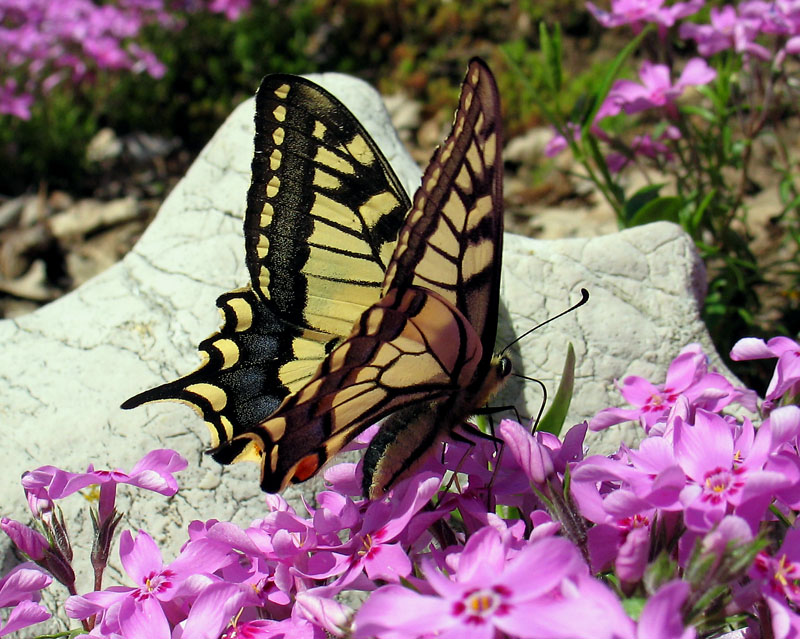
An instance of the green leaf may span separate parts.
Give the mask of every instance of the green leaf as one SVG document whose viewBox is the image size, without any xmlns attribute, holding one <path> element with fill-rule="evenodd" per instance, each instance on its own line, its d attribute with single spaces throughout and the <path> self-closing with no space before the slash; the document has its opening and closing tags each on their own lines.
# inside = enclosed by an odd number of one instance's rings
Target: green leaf
<svg viewBox="0 0 800 639">
<path fill-rule="evenodd" d="M 632 597 L 627 599 L 623 599 L 621 603 L 625 612 L 634 620 L 638 620 L 647 601 L 647 599 L 642 597 Z"/>
<path fill-rule="evenodd" d="M 660 190 L 665 184 L 657 184 L 649 185 L 642 188 L 635 193 L 625 202 L 623 212 L 625 218 L 626 224 L 629 224 L 639 210 L 650 202 L 658 198 Z"/>
<path fill-rule="evenodd" d="M 637 49 L 643 38 L 653 30 L 652 25 L 647 25 L 635 38 L 629 42 L 615 58 L 603 78 L 596 93 L 596 99 L 592 107 L 585 115 L 581 122 L 582 128 L 582 133 L 584 136 L 594 122 L 595 117 L 610 89 L 613 83 L 616 79 L 623 64 L 633 51 Z"/>
<path fill-rule="evenodd" d="M 703 199 L 689 219 L 682 226 L 693 236 L 697 233 L 702 223 L 706 211 L 711 202 L 716 194 L 716 189 L 712 189 Z"/>
<path fill-rule="evenodd" d="M 678 572 L 678 568 L 677 563 L 672 560 L 666 552 L 662 551 L 646 568 L 643 580 L 647 592 L 652 593 L 656 592 L 660 586 L 675 578 Z"/>
<path fill-rule="evenodd" d="M 541 22 L 539 26 L 541 49 L 545 62 L 545 77 L 550 89 L 555 93 L 560 92 L 562 87 L 562 69 L 561 64 L 562 58 L 560 25 L 557 22 L 551 35 L 545 23 Z"/>
<path fill-rule="evenodd" d="M 638 210 L 631 220 L 630 226 L 638 226 L 657 221 L 667 221 L 679 223 L 680 219 L 680 212 L 683 206 L 683 202 L 681 198 L 673 196 L 658 198 L 648 203 Z"/>
<path fill-rule="evenodd" d="M 691 116 L 697 116 L 710 123 L 716 122 L 717 118 L 713 111 L 703 107 L 691 105 L 686 105 L 681 107 L 681 112 L 686 115 Z"/>
<path fill-rule="evenodd" d="M 537 430 L 547 432 L 558 436 L 561 432 L 565 421 L 573 393 L 574 384 L 575 355 L 573 345 L 569 343 L 565 362 L 562 373 L 561 381 L 552 403 L 549 409 L 539 422 Z"/>
</svg>

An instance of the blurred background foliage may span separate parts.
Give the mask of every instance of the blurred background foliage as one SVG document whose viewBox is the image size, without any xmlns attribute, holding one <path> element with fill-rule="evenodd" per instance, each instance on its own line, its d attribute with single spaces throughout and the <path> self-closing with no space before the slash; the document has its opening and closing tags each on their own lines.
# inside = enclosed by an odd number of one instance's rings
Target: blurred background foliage
<svg viewBox="0 0 800 639">
<path fill-rule="evenodd" d="M 567 36 L 579 36 L 587 48 L 595 45 L 600 31 L 580 2 L 479 0 L 472 2 L 454 2 L 398 0 L 255 0 L 250 10 L 233 22 L 209 12 L 187 14 L 185 27 L 177 32 L 149 26 L 139 44 L 153 51 L 167 67 L 167 74 L 158 80 L 143 74 L 100 74 L 92 85 L 63 83 L 35 104 L 30 121 L 0 115 L 0 194 L 11 196 L 46 183 L 47 189 L 66 188 L 77 195 L 93 190 L 93 170 L 86 160 L 86 145 L 101 128 L 109 127 L 121 136 L 136 130 L 180 139 L 183 147 L 196 154 L 237 104 L 253 95 L 263 75 L 275 72 L 300 73 L 331 71 L 350 72 L 374 84 L 384 93 L 403 92 L 423 103 L 426 117 L 451 107 L 457 96 L 464 65 L 473 54 L 486 57 L 495 71 L 504 100 L 505 122 L 510 135 L 541 121 L 535 105 L 519 90 L 519 81 L 508 71 L 497 45 L 506 45 L 529 56 L 538 56 L 538 21 L 561 22 Z M 578 96 L 597 70 L 568 62 L 566 66 L 578 70 L 566 83 L 568 98 Z"/>
</svg>

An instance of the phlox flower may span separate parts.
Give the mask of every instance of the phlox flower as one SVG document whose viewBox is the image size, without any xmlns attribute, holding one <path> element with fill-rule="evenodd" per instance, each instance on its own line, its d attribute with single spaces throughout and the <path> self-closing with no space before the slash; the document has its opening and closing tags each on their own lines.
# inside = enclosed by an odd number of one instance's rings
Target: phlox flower
<svg viewBox="0 0 800 639">
<path fill-rule="evenodd" d="M 797 637 L 800 630 L 800 617 L 795 610 L 800 603 L 800 529 L 792 528 L 787 531 L 780 549 L 773 556 L 764 551 L 759 553 L 748 574 L 760 587 L 761 594 L 768 604 L 773 619 L 774 637 Z"/>
<path fill-rule="evenodd" d="M 123 0 L 111 3 L 99 3 L 93 0 L 71 0 L 60 2 L 49 0 L 0 1 L 0 56 L 5 74 L 26 79 L 24 88 L 17 88 L 12 76 L 0 88 L 0 114 L 5 113 L 24 119 L 30 119 L 35 96 L 46 95 L 55 85 L 67 79 L 76 84 L 97 79 L 99 70 L 146 73 L 155 78 L 161 78 L 167 69 L 153 53 L 135 42 L 147 25 L 157 24 L 164 29 L 177 29 L 183 24 L 177 12 L 195 12 L 201 9 L 223 14 L 230 20 L 235 20 L 251 7 L 251 0 L 200 0 L 168 3 L 163 0 Z"/>
<path fill-rule="evenodd" d="M 585 3 L 588 9 L 601 25 L 607 28 L 611 28 L 629 24 L 635 32 L 640 31 L 645 23 L 654 23 L 659 25 L 660 30 L 670 27 L 679 19 L 695 13 L 701 9 L 704 4 L 704 0 L 690 0 L 686 2 L 679 2 L 669 6 L 664 6 L 664 0 L 611 0 L 611 12 L 600 9 L 591 2 Z"/>
<path fill-rule="evenodd" d="M 355 639 L 378 637 L 382 639 L 433 637 L 440 639 L 491 639 L 499 632 L 520 638 L 591 637 L 597 639 L 620 636 L 614 633 L 631 625 L 618 602 L 603 585 L 590 577 L 577 549 L 566 539 L 551 537 L 533 542 L 511 556 L 495 529 L 488 526 L 470 537 L 459 556 L 455 573 L 449 577 L 439 572 L 427 561 L 421 567 L 431 593 L 420 593 L 398 585 L 385 586 L 375 591 L 362 606 L 355 618 Z M 604 608 L 606 615 L 597 615 L 597 608 Z"/>
<path fill-rule="evenodd" d="M 679 496 L 684 506 L 684 520 L 688 528 L 703 532 L 708 531 L 726 515 L 732 512 L 744 518 L 755 532 L 775 493 L 797 482 L 798 478 L 765 469 L 771 450 L 771 437 L 768 429 L 760 429 L 752 442 L 744 440 L 748 447 L 743 450 L 738 444 L 743 438 L 736 438 L 729 422 L 717 415 L 698 408 L 694 426 L 677 417 L 674 429 L 674 455 L 689 480 Z"/>
<path fill-rule="evenodd" d="M 636 408 L 632 409 L 611 408 L 602 410 L 589 421 L 589 429 L 595 431 L 604 429 L 614 424 L 630 420 L 638 420 L 646 432 L 650 432 L 654 425 L 665 420 L 670 410 L 680 396 L 684 396 L 692 406 L 700 407 L 717 412 L 734 401 L 739 401 L 749 407 L 751 400 L 751 393 L 742 389 L 737 389 L 720 374 L 708 371 L 708 365 L 706 357 L 697 343 L 684 348 L 669 366 L 664 385 L 656 385 L 641 377 L 631 375 L 625 379 L 620 391 L 624 398 Z"/>
<path fill-rule="evenodd" d="M 156 492 L 166 496 L 172 496 L 178 491 L 178 485 L 173 474 L 186 468 L 188 462 L 175 451 L 167 449 L 159 449 L 147 453 L 133 468 L 129 473 L 121 470 L 97 470 L 90 464 L 85 473 L 72 473 L 53 466 L 43 466 L 24 475 L 22 481 L 25 492 L 39 499 L 55 500 L 61 499 L 90 485 L 101 485 L 99 509 L 101 520 L 105 520 L 113 509 L 117 484 L 128 484 Z"/>
<path fill-rule="evenodd" d="M 251 603 L 265 608 L 273 618 L 287 617 L 292 596 L 297 590 L 310 587 L 311 583 L 303 574 L 308 572 L 308 558 L 317 548 L 317 538 L 310 524 L 288 511 L 275 511 L 269 522 L 265 520 L 257 521 L 244 530 L 230 522 L 216 522 L 207 527 L 204 540 L 213 545 L 220 554 L 228 554 L 229 560 L 217 573 L 227 581 L 244 585 L 251 596 Z M 193 543 L 199 540 L 199 535 Z"/>
<path fill-rule="evenodd" d="M 770 358 L 777 357 L 778 361 L 766 393 L 765 400 L 773 401 L 786 394 L 797 395 L 800 391 L 800 344 L 794 340 L 781 336 L 773 338 L 766 342 L 762 339 L 749 337 L 741 339 L 735 344 L 730 353 L 731 358 L 735 361 Z"/>
<path fill-rule="evenodd" d="M 615 82 L 598 114 L 598 118 L 617 114 L 622 111 L 630 115 L 652 108 L 674 108 L 674 103 L 687 87 L 708 84 L 716 77 L 716 72 L 701 58 L 692 58 L 686 64 L 677 82 L 671 83 L 669 66 L 645 61 L 639 71 L 640 83 L 631 80 L 621 79 Z"/>
<path fill-rule="evenodd" d="M 322 587 L 298 593 L 295 602 L 295 609 L 299 615 L 336 637 L 343 637 L 349 627 L 353 612 L 351 608 L 327 596 L 329 591 L 334 591 L 330 588 Z"/>
<path fill-rule="evenodd" d="M 227 19 L 231 21 L 235 21 L 250 8 L 251 0 L 211 0 L 208 7 L 210 11 L 217 13 L 224 13 Z"/>
<path fill-rule="evenodd" d="M 676 127 L 670 126 L 658 139 L 654 139 L 650 134 L 636 135 L 630 145 L 630 150 L 631 156 L 622 153 L 612 152 L 606 157 L 606 161 L 609 171 L 616 173 L 622 170 L 631 161 L 632 157 L 641 156 L 653 159 L 661 159 L 661 161 L 668 162 L 672 161 L 673 155 L 668 146 L 661 141 L 665 139 L 676 139 L 680 138 L 680 133 Z"/>
<path fill-rule="evenodd" d="M 221 639 L 326 639 L 326 634 L 323 629 L 310 623 L 303 619 L 288 619 L 282 620 L 256 619 L 242 622 L 237 621 L 218 638 Z"/>
<path fill-rule="evenodd" d="M 83 619 L 99 614 L 101 632 L 119 632 L 129 639 L 155 639 L 168 638 L 170 634 L 168 612 L 173 615 L 177 614 L 169 603 L 184 592 L 195 593 L 219 579 L 209 576 L 228 561 L 227 553 L 219 551 L 214 545 L 200 541 L 188 544 L 177 559 L 168 565 L 164 565 L 160 551 L 154 540 L 144 531 L 140 530 L 135 540 L 129 531 L 123 531 L 120 538 L 120 561 L 136 587 L 114 586 L 102 591 L 96 591 L 70 597 L 65 604 L 66 613 L 72 618 Z"/>
<path fill-rule="evenodd" d="M 549 140 L 545 146 L 544 152 L 545 156 L 551 158 L 556 156 L 569 147 L 567 139 L 558 131 L 554 130 L 553 137 Z M 567 133 L 572 136 L 573 140 L 577 141 L 580 137 L 580 126 L 575 123 L 569 122 L 564 126 Z"/>
<path fill-rule="evenodd" d="M 238 617 L 247 595 L 242 589 L 233 584 L 222 582 L 216 582 L 205 586 L 192 604 L 186 619 L 177 624 L 173 631 L 170 639 L 218 639 L 225 629 L 230 627 L 232 621 Z M 141 636 L 147 636 L 146 628 L 142 628 Z"/>
<path fill-rule="evenodd" d="M 439 489 L 440 478 L 428 472 L 412 477 L 397 485 L 387 498 L 372 502 L 368 505 L 360 527 L 345 544 L 327 548 L 322 547 L 318 550 L 328 550 L 338 557 L 336 566 L 330 573 L 343 572 L 331 587 L 341 588 L 354 582 L 363 572 L 371 580 L 380 579 L 393 582 L 409 575 L 412 570 L 412 563 L 403 547 L 413 542 L 408 531 L 417 528 L 409 525 L 412 520 Z"/>
<path fill-rule="evenodd" d="M 0 608 L 13 607 L 5 622 L 0 627 L 0 637 L 50 618 L 48 611 L 38 603 L 40 590 L 50 585 L 52 578 L 39 568 L 30 563 L 25 563 L 15 567 L 0 580 Z"/>
<path fill-rule="evenodd" d="M 733 48 L 737 53 L 751 54 L 761 59 L 770 59 L 769 51 L 754 41 L 759 33 L 760 18 L 739 16 L 735 7 L 727 5 L 721 8 L 713 7 L 710 11 L 710 24 L 703 24 L 685 23 L 681 25 L 679 33 L 681 38 L 695 40 L 700 54 L 708 57 L 720 51 Z"/>
<path fill-rule="evenodd" d="M 681 608 L 689 593 L 689 584 L 679 580 L 673 580 L 661 586 L 648 600 L 643 609 L 638 622 L 635 635 L 636 639 L 695 639 L 696 631 L 693 627 L 686 628 L 683 623 Z"/>
<path fill-rule="evenodd" d="M 16 81 L 12 78 L 8 78 L 0 87 L 0 114 L 8 114 L 24 120 L 29 120 L 31 116 L 31 110 L 34 100 L 33 96 L 19 89 Z"/>
<path fill-rule="evenodd" d="M 42 560 L 45 556 L 45 552 L 50 548 L 50 544 L 46 537 L 39 532 L 19 522 L 3 517 L 0 521 L 0 527 L 9 537 L 18 549 L 34 560 Z"/>
</svg>

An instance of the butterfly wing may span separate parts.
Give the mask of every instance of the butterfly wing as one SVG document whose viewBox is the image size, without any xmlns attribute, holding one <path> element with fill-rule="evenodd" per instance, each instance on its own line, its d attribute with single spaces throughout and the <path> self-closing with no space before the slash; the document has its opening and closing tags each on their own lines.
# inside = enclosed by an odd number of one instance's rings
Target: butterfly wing
<svg viewBox="0 0 800 639">
<path fill-rule="evenodd" d="M 410 202 L 385 157 L 350 111 L 326 90 L 303 78 L 283 74 L 266 76 L 257 94 L 255 152 L 245 220 L 246 260 L 251 279 L 251 286 L 225 294 L 216 301 L 223 314 L 223 327 L 199 345 L 205 361 L 199 369 L 182 378 L 144 392 L 124 402 L 123 409 L 151 401 L 173 399 L 189 403 L 203 416 L 212 431 L 212 453 L 223 462 L 238 459 L 260 460 L 261 451 L 231 441 L 266 420 L 287 396 L 305 385 L 328 354 L 350 333 L 354 323 L 380 296 L 382 281 Z"/>
<path fill-rule="evenodd" d="M 481 338 L 486 364 L 491 356 L 496 335 L 502 250 L 503 212 L 502 187 L 502 128 L 498 90 L 491 72 L 481 59 L 472 59 L 468 68 L 451 134 L 435 152 L 414 197 L 413 207 L 399 236 L 398 243 L 385 277 L 383 291 L 415 285 L 435 291 L 451 302 L 466 316 Z"/>
<path fill-rule="evenodd" d="M 427 168 L 389 266 L 383 286 L 384 297 L 361 316 L 349 338 L 331 353 L 308 385 L 290 397 L 270 419 L 247 435 L 256 449 L 263 449 L 262 487 L 269 492 L 309 478 L 330 457 L 365 427 L 392 413 L 401 412 L 378 436 L 377 450 L 368 451 L 364 486 L 369 494 L 378 495 L 412 466 L 434 441 L 481 404 L 499 379 L 492 360 L 497 314 L 502 233 L 501 142 L 497 88 L 485 63 L 475 59 L 470 64 L 452 131 Z M 413 326 L 418 337 L 411 348 L 397 345 L 407 335 L 396 328 Z M 416 307 L 405 303 L 409 297 L 426 299 L 423 307 L 437 311 L 420 314 L 411 311 Z"/>
<path fill-rule="evenodd" d="M 259 296 L 272 302 L 285 323 L 345 338 L 363 312 L 379 299 L 382 282 L 410 202 L 382 153 L 350 111 L 328 92 L 305 78 L 278 74 L 266 77 L 257 93 L 255 151 L 245 224 L 246 259 L 253 287 Z"/>
<path fill-rule="evenodd" d="M 406 406 L 449 397 L 469 382 L 480 362 L 482 351 L 479 338 L 463 314 L 436 293 L 410 286 L 406 291 L 393 290 L 363 314 L 350 337 L 332 352 L 308 384 L 297 393 L 288 397 L 276 413 L 266 423 L 239 437 L 248 440 L 251 448 L 264 450 L 261 485 L 267 492 L 276 492 L 290 483 L 305 481 L 359 432 L 366 427 Z"/>
</svg>

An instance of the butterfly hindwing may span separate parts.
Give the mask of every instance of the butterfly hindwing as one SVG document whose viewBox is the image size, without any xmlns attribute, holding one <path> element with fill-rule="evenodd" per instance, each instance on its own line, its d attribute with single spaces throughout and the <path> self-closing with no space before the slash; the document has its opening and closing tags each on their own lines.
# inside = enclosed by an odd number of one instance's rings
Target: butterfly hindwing
<svg viewBox="0 0 800 639">
<path fill-rule="evenodd" d="M 267 451 L 262 472 L 262 488 L 273 493 L 291 483 L 307 479 L 357 433 L 366 427 L 408 405 L 451 397 L 470 382 L 479 364 L 482 352 L 479 338 L 465 317 L 454 307 L 436 293 L 415 287 L 403 291 L 393 290 L 363 314 L 349 338 L 333 351 L 307 385 L 284 402 L 279 411 L 264 424 L 242 437 L 253 438 Z"/>
</svg>

